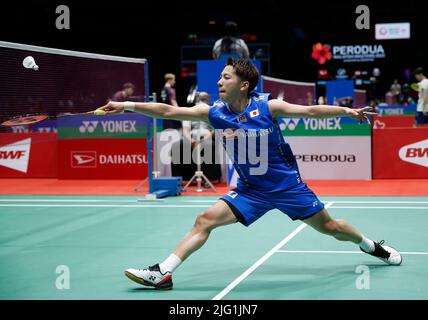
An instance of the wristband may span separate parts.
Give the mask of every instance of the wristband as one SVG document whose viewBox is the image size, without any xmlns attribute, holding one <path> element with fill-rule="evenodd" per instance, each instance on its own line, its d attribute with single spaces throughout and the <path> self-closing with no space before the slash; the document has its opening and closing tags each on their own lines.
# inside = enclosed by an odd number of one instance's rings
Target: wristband
<svg viewBox="0 0 428 320">
<path fill-rule="evenodd" d="M 125 101 L 123 104 L 124 110 L 135 112 L 135 103 L 129 101 Z"/>
</svg>

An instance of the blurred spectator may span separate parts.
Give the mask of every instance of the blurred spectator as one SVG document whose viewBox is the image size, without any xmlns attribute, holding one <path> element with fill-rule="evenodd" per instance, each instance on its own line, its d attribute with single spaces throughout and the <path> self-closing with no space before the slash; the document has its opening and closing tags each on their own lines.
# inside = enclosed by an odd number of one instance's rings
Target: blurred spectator
<svg viewBox="0 0 428 320">
<path fill-rule="evenodd" d="M 378 104 L 379 104 L 377 100 L 375 99 L 371 99 L 373 100 L 369 100 L 368 105 L 370 107 L 377 112 L 379 112 L 379 110 L 377 108 Z"/>
<path fill-rule="evenodd" d="M 267 54 L 266 53 L 264 49 L 263 48 L 259 48 L 254 52 L 253 59 L 256 60 L 265 58 Z"/>
<path fill-rule="evenodd" d="M 354 104 L 354 99 L 350 96 L 346 96 L 338 99 L 335 99 L 335 105 L 352 108 Z"/>
<path fill-rule="evenodd" d="M 315 100 L 314 100 L 312 92 L 308 91 L 306 94 L 307 98 L 307 105 L 313 105 L 315 102 Z"/>
<path fill-rule="evenodd" d="M 135 86 L 135 85 L 129 82 L 128 82 L 123 85 L 123 89 L 119 91 L 116 92 L 111 99 L 113 101 L 121 102 L 125 101 L 131 96 L 134 94 Z"/>
<path fill-rule="evenodd" d="M 221 59 L 234 58 L 249 58 L 250 55 L 248 47 L 244 40 L 240 38 L 239 32 L 237 27 L 237 23 L 232 21 L 228 21 L 225 25 L 225 32 L 223 37 L 215 42 L 212 53 L 215 60 Z"/>
<path fill-rule="evenodd" d="M 417 112 L 415 122 L 416 127 L 428 124 L 428 80 L 426 77 L 422 68 L 416 68 L 413 73 L 415 77 L 418 82 L 419 92 L 417 106 Z"/>
<path fill-rule="evenodd" d="M 319 96 L 318 101 L 318 105 L 326 105 L 327 103 L 326 98 L 323 96 Z"/>
<path fill-rule="evenodd" d="M 168 73 L 164 75 L 164 79 L 165 83 L 160 95 L 161 101 L 163 103 L 164 103 L 178 107 L 179 107 L 176 98 L 176 92 L 174 88 L 176 81 L 176 77 L 173 73 Z M 182 125 L 181 126 L 181 121 L 164 119 L 163 122 L 163 128 L 166 129 L 181 129 Z"/>
<path fill-rule="evenodd" d="M 397 105 L 394 100 L 394 96 L 391 91 L 388 91 L 385 95 L 385 103 L 388 105 Z"/>
<path fill-rule="evenodd" d="M 401 103 L 401 86 L 398 81 L 396 78 L 390 88 L 390 91 L 393 97 L 392 98 L 393 104 L 397 104 L 397 105 Z"/>
<path fill-rule="evenodd" d="M 416 104 L 415 103 L 415 102 L 411 95 L 412 94 L 412 90 L 409 84 L 408 83 L 404 83 L 406 84 L 403 84 L 402 91 L 401 103 L 404 105 Z"/>
</svg>

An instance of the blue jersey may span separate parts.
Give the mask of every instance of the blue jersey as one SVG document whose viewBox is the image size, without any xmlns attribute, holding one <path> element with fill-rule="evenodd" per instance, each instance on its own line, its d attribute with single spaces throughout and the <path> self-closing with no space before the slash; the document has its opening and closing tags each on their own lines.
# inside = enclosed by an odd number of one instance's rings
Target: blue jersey
<svg viewBox="0 0 428 320">
<path fill-rule="evenodd" d="M 218 100 L 210 107 L 209 120 L 212 126 L 216 129 L 216 133 L 222 135 L 222 142 L 239 175 L 238 187 L 248 187 L 265 192 L 275 192 L 288 189 L 301 183 L 301 179 L 297 163 L 289 144 L 284 139 L 278 124 L 271 116 L 268 105 L 269 94 L 252 93 L 245 111 L 239 114 L 233 112 L 225 102 Z"/>
</svg>

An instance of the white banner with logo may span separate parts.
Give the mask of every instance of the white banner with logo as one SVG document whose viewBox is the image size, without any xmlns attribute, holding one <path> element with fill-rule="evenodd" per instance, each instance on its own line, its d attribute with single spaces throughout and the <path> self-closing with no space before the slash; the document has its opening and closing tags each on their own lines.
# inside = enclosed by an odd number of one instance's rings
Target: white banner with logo
<svg viewBox="0 0 428 320">
<path fill-rule="evenodd" d="M 303 180 L 308 179 L 345 179 L 343 180 L 371 179 L 371 136 L 314 136 L 300 137 L 294 136 L 285 138 L 290 145 L 298 162 L 299 169 Z"/>
<path fill-rule="evenodd" d="M 52 178 L 57 177 L 57 153 L 58 155 L 57 136 L 55 133 L 0 133 L 0 178 Z"/>
<path fill-rule="evenodd" d="M 23 140 L 19 141 L 6 145 L 0 147 L 0 165 L 20 172 L 27 173 L 28 169 L 29 157 L 30 153 L 31 141 L 31 137 Z"/>
<path fill-rule="evenodd" d="M 410 39 L 410 23 L 406 22 L 407 23 L 389 23 L 375 24 L 375 39 L 378 40 L 404 39 Z"/>
</svg>

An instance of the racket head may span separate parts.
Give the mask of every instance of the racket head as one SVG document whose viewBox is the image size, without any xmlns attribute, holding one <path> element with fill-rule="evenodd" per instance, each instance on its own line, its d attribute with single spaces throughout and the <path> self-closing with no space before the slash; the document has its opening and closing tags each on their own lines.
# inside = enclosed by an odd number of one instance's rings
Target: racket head
<svg viewBox="0 0 428 320">
<path fill-rule="evenodd" d="M 411 89 L 412 89 L 417 92 L 418 92 L 420 88 L 419 89 L 419 84 L 417 83 L 412 83 L 411 85 Z"/>
<path fill-rule="evenodd" d="M 7 120 L 1 123 L 2 126 L 12 127 L 13 126 L 21 126 L 32 125 L 32 124 L 40 122 L 49 118 L 49 116 L 48 115 L 40 114 L 36 114 L 32 115 L 23 115 L 14 117 Z"/>
</svg>

